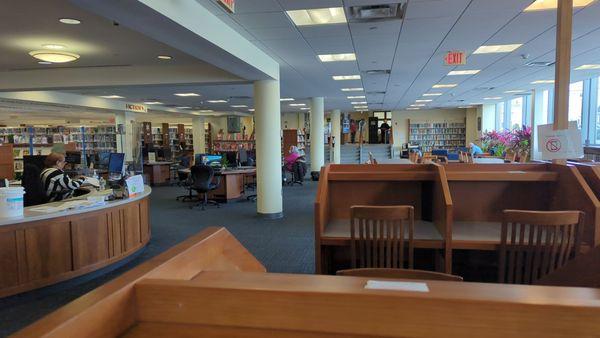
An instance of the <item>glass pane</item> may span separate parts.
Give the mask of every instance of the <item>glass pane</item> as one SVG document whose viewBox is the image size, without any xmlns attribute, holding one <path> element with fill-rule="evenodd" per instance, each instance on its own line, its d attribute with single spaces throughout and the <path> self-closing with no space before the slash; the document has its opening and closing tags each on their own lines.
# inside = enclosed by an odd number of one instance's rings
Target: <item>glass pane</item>
<svg viewBox="0 0 600 338">
<path fill-rule="evenodd" d="M 598 87 L 597 100 L 596 117 L 595 140 L 594 144 L 600 144 L 600 86 L 596 86 Z M 598 79 L 599 83 L 600 81 L 600 76 Z"/>
<path fill-rule="evenodd" d="M 510 101 L 510 128 L 512 129 L 516 129 L 521 127 L 522 126 L 523 114 L 523 97 L 519 97 Z"/>
<path fill-rule="evenodd" d="M 374 112 L 374 117 L 377 117 L 379 119 L 384 119 L 385 117 L 385 112 Z"/>
<path fill-rule="evenodd" d="M 505 129 L 504 128 L 505 115 L 504 113 L 505 103 L 503 102 L 496 104 L 496 110 L 497 124 L 496 129 L 499 130 Z"/>
<path fill-rule="evenodd" d="M 541 118 L 541 123 L 539 124 L 548 124 L 549 122 L 549 91 L 545 89 L 542 93 Z"/>
<path fill-rule="evenodd" d="M 579 81 L 581 82 L 571 83 L 569 89 L 569 104 L 568 121 L 577 121 L 578 128 L 581 128 L 582 112 L 582 103 L 583 85 L 583 81 Z"/>
</svg>

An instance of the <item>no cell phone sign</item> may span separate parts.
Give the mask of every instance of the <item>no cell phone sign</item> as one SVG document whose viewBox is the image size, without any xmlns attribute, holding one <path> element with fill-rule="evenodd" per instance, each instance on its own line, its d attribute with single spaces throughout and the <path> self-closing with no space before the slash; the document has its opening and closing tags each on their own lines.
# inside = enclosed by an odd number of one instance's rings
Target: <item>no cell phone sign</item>
<svg viewBox="0 0 600 338">
<path fill-rule="evenodd" d="M 550 153 L 555 153 L 560 151 L 562 147 L 561 144 L 561 142 L 559 138 L 550 138 L 546 141 L 546 145 L 545 146 L 547 151 L 552 152 Z"/>
</svg>

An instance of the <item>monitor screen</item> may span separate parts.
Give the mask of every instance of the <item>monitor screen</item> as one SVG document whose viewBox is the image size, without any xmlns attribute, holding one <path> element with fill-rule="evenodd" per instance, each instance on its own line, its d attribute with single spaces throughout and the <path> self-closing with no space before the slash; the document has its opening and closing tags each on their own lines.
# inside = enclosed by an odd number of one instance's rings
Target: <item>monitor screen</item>
<svg viewBox="0 0 600 338">
<path fill-rule="evenodd" d="M 107 152 L 99 152 L 98 154 L 97 152 L 98 160 L 98 165 L 102 167 L 108 167 L 111 153 Z"/>
<path fill-rule="evenodd" d="M 124 164 L 124 153 L 110 153 L 108 168 L 109 173 L 122 173 Z"/>
<path fill-rule="evenodd" d="M 67 151 L 66 154 L 65 159 L 66 163 L 75 164 L 81 164 L 81 152 L 75 151 Z"/>
<path fill-rule="evenodd" d="M 203 160 L 207 160 L 206 164 L 209 165 L 220 164 L 222 157 L 221 155 L 200 154 L 196 154 L 195 157 L 195 162 L 196 164 L 200 164 L 204 163 Z"/>
</svg>

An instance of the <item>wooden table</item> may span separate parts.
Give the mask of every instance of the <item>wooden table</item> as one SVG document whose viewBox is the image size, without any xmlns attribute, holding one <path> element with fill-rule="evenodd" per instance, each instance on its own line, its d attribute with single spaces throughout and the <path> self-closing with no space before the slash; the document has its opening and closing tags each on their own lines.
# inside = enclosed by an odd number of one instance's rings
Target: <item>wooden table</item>
<svg viewBox="0 0 600 338">
<path fill-rule="evenodd" d="M 219 182 L 219 187 L 209 193 L 209 198 L 221 201 L 228 202 L 226 201 L 237 199 L 243 196 L 245 192 L 245 185 L 249 180 L 250 177 L 256 177 L 256 167 L 245 167 L 247 168 L 242 168 L 219 170 L 215 170 L 215 177 L 213 181 L 214 183 Z M 191 170 L 189 169 L 182 169 L 178 171 L 182 173 L 190 174 Z"/>
<path fill-rule="evenodd" d="M 149 176 L 149 183 L 152 185 L 158 185 L 162 184 L 169 183 L 170 179 L 170 166 L 175 162 L 153 162 L 149 163 L 144 163 L 144 174 Z"/>
</svg>

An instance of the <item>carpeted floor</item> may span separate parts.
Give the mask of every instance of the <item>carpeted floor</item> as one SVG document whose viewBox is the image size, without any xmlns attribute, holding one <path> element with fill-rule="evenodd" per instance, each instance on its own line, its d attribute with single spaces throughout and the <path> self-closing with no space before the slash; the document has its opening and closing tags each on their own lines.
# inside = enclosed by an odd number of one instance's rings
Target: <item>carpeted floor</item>
<svg viewBox="0 0 600 338">
<path fill-rule="evenodd" d="M 11 297 L 0 299 L 0 336 L 6 336 L 33 322 L 46 314 L 101 285 L 194 234 L 209 226 L 224 226 L 271 272 L 302 273 L 314 273 L 314 263 L 313 204 L 316 192 L 317 182 L 305 181 L 305 186 L 284 187 L 284 218 L 275 220 L 264 220 L 256 216 L 256 204 L 245 200 L 222 205 L 220 208 L 210 207 L 203 212 L 199 209 L 189 210 L 189 203 L 175 202 L 175 197 L 184 193 L 182 189 L 177 187 L 163 187 L 155 188 L 151 196 L 151 211 L 152 240 L 143 252 L 125 265 L 102 275 L 83 277 L 73 281 Z"/>
</svg>

